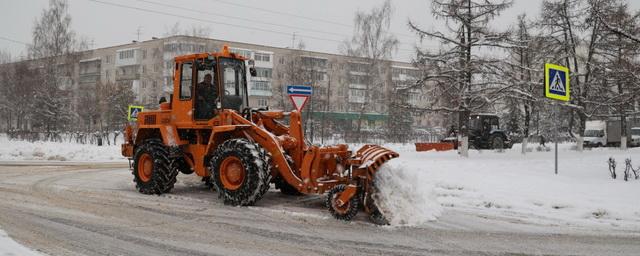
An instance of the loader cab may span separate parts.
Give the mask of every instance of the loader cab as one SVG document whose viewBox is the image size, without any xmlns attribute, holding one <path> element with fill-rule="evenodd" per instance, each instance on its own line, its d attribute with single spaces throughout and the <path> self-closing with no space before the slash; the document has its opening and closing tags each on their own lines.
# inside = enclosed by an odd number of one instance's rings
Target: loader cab
<svg viewBox="0 0 640 256">
<path fill-rule="evenodd" d="M 228 54 L 221 55 L 204 53 L 177 57 L 175 65 L 174 92 L 171 104 L 173 110 L 182 114 L 176 116 L 177 122 L 187 123 L 195 121 L 206 122 L 215 116 L 220 109 L 231 109 L 239 112 L 248 107 L 248 97 L 246 71 L 244 60 Z"/>
<path fill-rule="evenodd" d="M 220 86 L 221 104 L 221 109 L 231 109 L 239 112 L 248 107 L 248 100 L 247 83 L 244 60 L 229 58 L 221 57 L 223 58 L 219 58 L 219 69 L 220 79 L 222 86 Z"/>
</svg>

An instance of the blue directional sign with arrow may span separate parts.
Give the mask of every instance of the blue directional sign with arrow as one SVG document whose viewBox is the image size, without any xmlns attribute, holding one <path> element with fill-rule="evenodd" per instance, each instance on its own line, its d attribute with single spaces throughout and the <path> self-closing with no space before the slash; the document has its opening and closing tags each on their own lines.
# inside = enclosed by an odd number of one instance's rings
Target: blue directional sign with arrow
<svg viewBox="0 0 640 256">
<path fill-rule="evenodd" d="M 312 95 L 313 90 L 311 86 L 301 85 L 291 85 L 287 86 L 287 91 L 289 95 Z"/>
<path fill-rule="evenodd" d="M 292 103 L 298 112 L 302 112 L 301 111 L 306 103 L 313 93 L 313 89 L 311 86 L 301 85 L 290 85 L 288 86 L 287 87 L 287 92 L 292 102 Z"/>
</svg>

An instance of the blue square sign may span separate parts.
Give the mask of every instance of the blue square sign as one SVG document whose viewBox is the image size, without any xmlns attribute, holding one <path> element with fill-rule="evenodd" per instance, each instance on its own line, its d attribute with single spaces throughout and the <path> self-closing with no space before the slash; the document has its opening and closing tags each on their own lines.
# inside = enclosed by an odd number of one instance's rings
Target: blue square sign
<svg viewBox="0 0 640 256">
<path fill-rule="evenodd" d="M 570 85 L 569 72 L 568 68 L 561 66 L 547 63 L 545 66 L 545 95 L 547 98 L 559 100 L 564 101 L 570 101 Z"/>
</svg>

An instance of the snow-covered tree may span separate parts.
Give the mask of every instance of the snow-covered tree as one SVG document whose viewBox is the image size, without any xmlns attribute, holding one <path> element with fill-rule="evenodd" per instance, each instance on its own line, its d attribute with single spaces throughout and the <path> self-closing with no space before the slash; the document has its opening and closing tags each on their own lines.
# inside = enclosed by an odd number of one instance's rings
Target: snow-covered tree
<svg viewBox="0 0 640 256">
<path fill-rule="evenodd" d="M 425 30 L 413 22 L 409 22 L 410 28 L 422 39 L 429 39 L 439 41 L 442 45 L 438 51 L 418 49 L 415 63 L 423 68 L 425 75 L 418 85 L 433 84 L 429 89 L 430 95 L 430 106 L 427 110 L 443 112 L 452 112 L 458 114 L 458 126 L 464 137 L 467 133 L 466 124 L 470 113 L 485 110 L 501 97 L 503 92 L 502 87 L 511 86 L 501 79 L 500 73 L 501 67 L 501 57 L 496 55 L 484 54 L 489 50 L 496 48 L 516 47 L 508 42 L 508 34 L 493 31 L 489 26 L 489 22 L 507 8 L 511 6 L 511 1 L 507 0 L 433 0 L 431 6 L 431 12 L 437 20 L 444 20 L 446 29 L 442 31 Z"/>
<path fill-rule="evenodd" d="M 71 18 L 68 12 L 68 2 L 64 0 L 50 0 L 48 9 L 43 10 L 42 14 L 35 22 L 32 33 L 33 41 L 28 48 L 29 56 L 41 63 L 37 70 L 43 75 L 38 88 L 35 92 L 33 101 L 37 107 L 33 109 L 34 115 L 34 125 L 49 132 L 65 128 L 71 124 L 72 118 L 72 90 L 73 83 L 71 79 L 75 64 L 78 59 L 77 50 L 83 46 L 70 26 Z"/>
</svg>

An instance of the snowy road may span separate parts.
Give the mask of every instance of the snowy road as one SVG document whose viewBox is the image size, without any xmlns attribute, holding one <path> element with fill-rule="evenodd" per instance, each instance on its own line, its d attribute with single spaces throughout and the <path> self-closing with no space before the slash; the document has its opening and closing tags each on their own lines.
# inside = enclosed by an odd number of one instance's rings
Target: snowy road
<svg viewBox="0 0 640 256">
<path fill-rule="evenodd" d="M 562 227 L 536 226 L 513 219 L 500 218 L 446 208 L 438 220 L 419 227 L 379 227 L 369 224 L 362 213 L 355 222 L 343 223 L 330 218 L 323 205 L 323 197 L 288 197 L 271 190 L 256 207 L 226 207 L 193 176 L 180 176 L 175 190 L 170 194 L 159 196 L 147 196 L 136 193 L 126 164 L 114 163 L 97 164 L 67 163 L 59 165 L 9 162 L 0 163 L 0 226 L 16 241 L 26 246 L 50 255 L 351 255 L 359 254 L 398 255 L 638 255 L 640 251 L 639 234 L 621 231 L 602 232 Z"/>
</svg>

